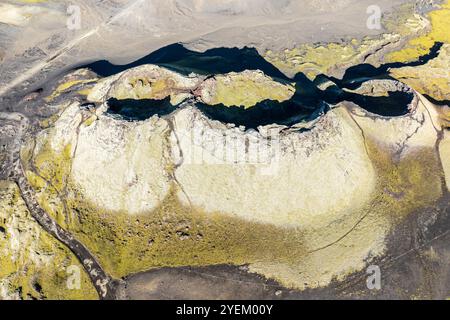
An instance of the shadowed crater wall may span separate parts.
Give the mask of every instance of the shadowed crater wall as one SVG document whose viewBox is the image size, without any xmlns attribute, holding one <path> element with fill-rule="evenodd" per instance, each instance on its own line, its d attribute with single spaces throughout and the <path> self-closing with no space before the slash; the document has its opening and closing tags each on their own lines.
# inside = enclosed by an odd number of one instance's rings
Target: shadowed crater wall
<svg viewBox="0 0 450 320">
<path fill-rule="evenodd" d="M 241 72 L 245 70 L 260 70 L 277 81 L 295 81 L 295 94 L 289 101 L 281 102 L 265 100 L 248 109 L 237 106 L 227 107 L 220 104 L 214 106 L 198 103 L 197 107 L 210 117 L 217 120 L 251 128 L 274 123 L 287 125 L 304 120 L 311 120 L 327 109 L 327 104 L 336 104 L 343 101 L 351 101 L 370 112 L 378 115 L 394 117 L 407 114 L 409 105 L 413 98 L 413 93 L 400 91 L 390 92 L 384 97 L 375 97 L 344 91 L 344 89 L 355 90 L 367 81 L 374 80 L 395 80 L 387 74 L 390 68 L 421 65 L 436 57 L 443 43 L 436 43 L 427 55 L 420 57 L 417 61 L 409 63 L 392 63 L 383 65 L 377 68 L 367 64 L 362 64 L 349 68 L 342 79 L 319 75 L 314 82 L 301 73 L 290 79 L 274 66 L 268 62 L 253 48 L 220 48 L 208 50 L 204 52 L 195 52 L 187 49 L 180 44 L 174 44 L 160 49 L 132 63 L 125 65 L 114 65 L 107 61 L 103 60 L 84 65 L 83 68 L 88 68 L 101 76 L 110 76 L 134 67 L 146 64 L 155 64 L 188 76 L 192 72 L 210 76 L 232 72 Z M 111 113 L 116 113 L 129 120 L 142 120 L 155 114 L 164 115 L 176 110 L 165 101 L 161 102 L 153 101 L 110 100 Z M 319 81 L 329 81 L 334 84 L 324 90 L 318 89 Z"/>
</svg>

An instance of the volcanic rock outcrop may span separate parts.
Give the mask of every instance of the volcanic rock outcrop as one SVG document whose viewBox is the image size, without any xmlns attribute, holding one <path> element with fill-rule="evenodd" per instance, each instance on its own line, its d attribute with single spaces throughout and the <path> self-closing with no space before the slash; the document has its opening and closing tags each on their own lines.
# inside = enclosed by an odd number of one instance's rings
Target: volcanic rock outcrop
<svg viewBox="0 0 450 320">
<path fill-rule="evenodd" d="M 54 238 L 46 233 L 30 215 L 21 197 L 17 186 L 13 183 L 0 180 L 0 299 L 98 299 L 97 295 L 81 265 L 72 253 Z M 71 275 L 79 276 L 75 282 L 71 283 L 66 278 Z M 49 269 L 49 265 L 58 267 Z"/>
<path fill-rule="evenodd" d="M 334 279 L 344 279 L 348 274 L 362 269 L 370 260 L 380 256 L 386 249 L 385 238 L 408 214 L 439 199 L 443 191 L 444 171 L 448 173 L 448 163 L 440 157 L 447 152 L 447 140 L 442 135 L 441 111 L 412 89 L 392 80 L 368 81 L 353 92 L 375 96 L 387 96 L 394 91 L 413 95 L 405 116 L 387 117 L 370 113 L 353 103 L 345 101 L 330 107 L 329 111 L 306 123 L 301 122 L 290 126 L 274 124 L 251 129 L 221 122 L 206 115 L 195 105 L 236 89 L 234 81 L 250 83 L 247 95 L 236 94 L 230 104 L 254 109 L 259 99 L 288 99 L 292 93 L 291 85 L 272 80 L 261 72 L 246 72 L 206 77 L 193 74 L 184 76 L 157 66 L 145 65 L 83 86 L 89 87 L 88 104 L 70 100 L 59 106 L 60 112 L 53 122 L 24 147 L 21 154 L 28 180 L 34 186 L 38 202 L 58 223 L 84 243 L 98 259 L 108 273 L 117 278 L 136 272 L 160 266 L 225 264 L 248 264 L 250 270 L 277 280 L 286 286 L 300 289 L 327 285 Z M 130 120 L 110 111 L 111 98 L 118 104 L 144 100 L 150 110 L 158 100 L 169 99 L 174 109 L 159 116 L 157 111 L 146 119 Z M 218 108 L 212 101 L 206 108 Z"/>
<path fill-rule="evenodd" d="M 414 88 L 422 94 L 427 94 L 434 99 L 442 101 L 446 100 L 450 100 L 450 45 L 444 44 L 440 50 L 438 57 L 421 66 L 415 67 L 404 67 L 390 70 L 391 75 L 396 78 Z"/>
</svg>

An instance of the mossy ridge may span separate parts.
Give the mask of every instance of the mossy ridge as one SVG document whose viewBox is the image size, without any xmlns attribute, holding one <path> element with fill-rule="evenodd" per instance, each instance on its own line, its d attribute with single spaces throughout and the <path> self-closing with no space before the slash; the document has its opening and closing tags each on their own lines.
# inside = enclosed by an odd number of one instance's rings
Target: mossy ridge
<svg viewBox="0 0 450 320">
<path fill-rule="evenodd" d="M 53 151 L 51 146 L 49 142 L 45 142 L 39 152 L 35 154 L 32 160 L 33 162 L 33 167 L 37 169 L 40 176 L 44 177 L 57 191 L 62 192 L 67 182 L 68 174 L 70 167 L 72 146 L 69 144 L 64 147 L 63 151 L 59 154 Z"/>
<path fill-rule="evenodd" d="M 65 204 L 61 198 L 61 193 L 56 190 L 48 181 L 44 179 L 40 176 L 29 170 L 26 170 L 26 176 L 28 181 L 35 191 L 36 202 L 38 202 L 42 209 L 46 211 L 61 227 L 66 228 L 68 222 L 69 216 Z"/>
<path fill-rule="evenodd" d="M 394 226 L 401 222 L 406 216 L 416 210 L 428 207 L 437 201 L 442 195 L 442 176 L 443 174 L 439 158 L 434 148 L 419 148 L 405 155 L 401 159 L 397 159 L 398 155 L 384 146 L 372 139 L 366 137 L 366 144 L 370 159 L 374 165 L 378 178 L 378 190 L 376 198 L 374 199 L 375 207 L 374 209 L 388 216 Z"/>
<path fill-rule="evenodd" d="M 149 77 L 141 76 L 134 76 L 121 80 L 126 83 L 117 84 L 109 93 L 110 96 L 116 99 L 121 100 L 131 99 L 136 100 L 143 100 L 147 99 L 152 100 L 162 100 L 170 96 L 171 105 L 176 105 L 180 103 L 188 96 L 190 96 L 190 90 L 179 85 L 178 85 L 176 80 L 169 76 L 164 76 L 161 78 L 154 79 Z"/>
<path fill-rule="evenodd" d="M 385 146 L 382 146 L 373 140 L 369 140 L 367 144 L 369 154 L 376 168 L 377 172 L 385 172 L 385 174 L 379 174 L 378 188 L 379 188 L 378 196 L 374 200 L 374 210 L 381 212 L 389 219 L 390 223 L 389 235 L 393 232 L 406 220 L 409 215 L 419 212 L 423 212 L 430 208 L 435 208 L 437 202 L 443 195 L 444 191 L 442 181 L 443 173 L 438 154 L 434 148 L 419 148 L 403 157 L 401 160 L 395 159 L 399 156 L 391 151 L 387 151 Z M 424 287 L 432 275 L 429 270 L 426 270 L 421 286 L 413 292 L 399 291 L 398 293 L 408 299 L 412 298 L 429 299 L 428 291 Z M 430 260 L 430 257 L 422 256 L 422 260 Z"/>
<path fill-rule="evenodd" d="M 286 49 L 281 52 L 266 51 L 263 57 L 276 67 L 292 76 L 300 72 L 305 74 L 310 80 L 314 80 L 317 75 L 324 74 L 328 75 L 335 69 L 339 67 L 353 65 L 361 63 L 362 58 L 375 49 L 398 39 L 400 37 L 395 34 L 386 34 L 375 37 L 365 37 L 362 39 L 353 39 L 341 42 L 322 43 L 314 44 L 303 44 L 292 49 Z"/>
<path fill-rule="evenodd" d="M 241 74 L 234 74 L 216 76 L 212 98 L 208 103 L 212 105 L 222 104 L 228 107 L 233 106 L 242 106 L 247 109 L 256 105 L 256 104 L 265 100 L 271 100 L 281 102 L 289 100 L 295 94 L 295 83 L 288 83 L 278 82 L 267 77 L 263 74 L 256 73 L 250 74 L 245 73 Z"/>
<path fill-rule="evenodd" d="M 64 228 L 67 226 L 69 216 L 61 195 L 66 193 L 67 180 L 71 166 L 72 146 L 69 144 L 65 146 L 60 154 L 56 153 L 51 146 L 50 139 L 51 135 L 47 135 L 44 139 L 38 153 L 34 154 L 32 150 L 28 151 L 22 150 L 23 157 L 27 152 L 28 162 L 21 158 L 25 165 L 25 173 L 30 184 L 36 192 L 36 199 L 43 209 Z"/>
<path fill-rule="evenodd" d="M 444 44 L 440 49 L 437 57 L 423 65 L 414 67 L 404 67 L 390 70 L 391 76 L 405 83 L 420 93 L 428 95 L 434 99 L 440 101 L 450 100 L 450 89 L 449 91 L 450 83 L 450 44 Z"/>
<path fill-rule="evenodd" d="M 305 74 L 308 78 L 312 80 L 319 74 L 326 74 L 329 70 L 332 67 L 338 63 L 344 63 L 352 58 L 356 55 L 356 50 L 353 45 L 345 46 L 335 43 L 333 44 L 315 46 L 311 45 L 303 45 L 299 47 L 291 49 L 287 49 L 280 53 L 276 53 L 270 50 L 264 53 L 265 59 L 279 69 L 284 71 L 291 70 L 292 75 L 301 72 Z"/>
<path fill-rule="evenodd" d="M 56 83 L 52 93 L 44 99 L 47 102 L 51 102 L 63 94 L 71 91 L 75 88 L 83 87 L 78 90 L 87 90 L 91 88 L 100 80 L 97 75 L 88 69 L 84 68 L 85 69 L 78 69 L 64 76 L 61 80 Z"/>
<path fill-rule="evenodd" d="M 48 118 L 46 118 L 40 121 L 39 124 L 42 129 L 46 129 L 50 127 L 59 119 L 60 115 L 60 114 L 57 113 Z"/>
<path fill-rule="evenodd" d="M 51 95 L 45 98 L 46 102 L 50 102 L 54 100 L 62 94 L 65 93 L 72 88 L 76 86 L 83 85 L 94 85 L 98 80 L 98 78 L 94 78 L 92 79 L 82 79 L 72 80 L 65 82 L 61 83 L 54 91 Z M 87 92 L 88 88 L 87 89 L 86 86 L 81 90 Z"/>
<path fill-rule="evenodd" d="M 427 26 L 426 20 L 417 14 L 415 12 L 414 4 L 407 3 L 399 6 L 392 12 L 384 15 L 382 21 L 383 27 L 387 30 L 383 34 L 375 36 L 366 36 L 360 39 L 355 38 L 351 39 L 346 39 L 339 42 L 320 43 L 302 44 L 296 47 L 279 52 L 268 50 L 263 55 L 266 60 L 290 76 L 293 76 L 300 72 L 305 74 L 310 80 L 314 80 L 316 76 L 321 74 L 330 75 L 337 69 L 352 66 L 364 62 L 374 64 L 379 64 L 379 60 L 384 58 L 370 59 L 366 61 L 369 55 L 390 44 L 395 44 L 403 38 L 417 37 L 417 34 L 426 32 Z M 426 49 L 423 54 L 429 53 Z M 391 58 L 385 62 L 391 62 Z M 432 47 L 433 43 L 428 49 Z"/>
<path fill-rule="evenodd" d="M 431 28 L 429 32 L 424 35 L 422 35 L 411 40 L 406 47 L 398 51 L 390 53 L 387 57 L 387 62 L 411 62 L 428 53 L 436 42 L 450 43 L 450 32 L 448 31 L 450 28 L 450 0 L 447 0 L 438 10 L 432 11 L 428 14 L 431 24 Z"/>
<path fill-rule="evenodd" d="M 0 182 L 0 205 L 2 209 L 0 213 L 0 225 L 5 232 L 0 235 L 0 251 L 2 255 L 0 262 L 0 285 L 5 285 L 8 293 L 19 299 L 98 299 L 97 294 L 88 277 L 74 255 L 54 238 L 42 230 L 30 215 L 21 197 L 17 186 L 9 182 Z M 20 243 L 20 247 L 13 252 L 9 242 L 11 223 L 12 216 L 19 224 L 20 230 L 13 230 L 29 237 L 24 240 L 31 243 Z M 72 265 L 77 266 L 81 269 L 81 288 L 72 290 L 67 288 L 67 267 Z"/>
</svg>

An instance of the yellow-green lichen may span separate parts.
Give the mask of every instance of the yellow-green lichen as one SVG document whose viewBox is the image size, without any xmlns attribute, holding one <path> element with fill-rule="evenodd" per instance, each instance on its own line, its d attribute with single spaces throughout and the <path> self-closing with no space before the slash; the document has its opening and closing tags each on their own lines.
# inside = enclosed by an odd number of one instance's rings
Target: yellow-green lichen
<svg viewBox="0 0 450 320">
<path fill-rule="evenodd" d="M 87 88 L 77 91 L 78 94 L 85 96 L 90 96 L 88 95 L 92 92 L 92 88 Z"/>
<path fill-rule="evenodd" d="M 434 148 L 422 148 L 404 156 L 400 159 L 394 154 L 378 143 L 370 139 L 366 139 L 367 149 L 377 172 L 378 180 L 378 189 L 377 196 L 375 200 L 377 210 L 389 216 L 394 224 L 401 222 L 404 217 L 416 210 L 432 205 L 442 194 L 442 177 L 443 173 L 440 164 L 439 158 Z"/>
<path fill-rule="evenodd" d="M 392 12 L 385 15 L 382 22 L 383 26 L 386 30 L 386 33 L 376 36 L 368 36 L 361 39 L 354 39 L 337 42 L 313 44 L 302 44 L 296 47 L 279 52 L 268 50 L 263 54 L 264 58 L 286 74 L 292 76 L 300 72 L 305 74 L 309 79 L 313 80 L 317 75 L 322 74 L 330 75 L 337 70 L 361 63 L 370 63 L 375 65 L 381 62 L 382 56 L 377 56 L 371 57 L 371 55 L 380 51 L 380 49 L 396 43 L 403 38 L 408 37 L 417 36 L 417 34 L 425 31 L 427 27 L 426 19 L 415 13 L 415 5 L 407 3 L 398 7 Z"/>
<path fill-rule="evenodd" d="M 308 78 L 312 80 L 319 74 L 328 74 L 336 68 L 359 63 L 362 58 L 369 52 L 374 51 L 378 48 L 396 39 L 395 35 L 386 34 L 376 38 L 367 37 L 361 40 L 353 39 L 347 42 L 320 44 L 316 45 L 312 44 L 303 44 L 292 49 L 287 49 L 281 52 L 268 51 L 264 53 L 264 58 L 279 69 L 291 76 L 300 72 L 305 74 Z"/>
<path fill-rule="evenodd" d="M 2 299 L 98 299 L 97 294 L 88 277 L 74 255 L 65 247 L 50 235 L 44 231 L 30 215 L 21 197 L 17 186 L 10 182 L 0 181 L 0 252 L 1 256 L 0 263 L 0 294 Z M 80 288 L 71 288 L 66 284 L 69 276 L 67 272 L 69 265 L 80 269 Z"/>
<path fill-rule="evenodd" d="M 298 261 L 305 254 L 301 232 L 294 230 L 286 230 L 272 226 L 249 222 L 220 214 L 207 214 L 182 206 L 174 195 L 170 195 L 157 210 L 144 214 L 130 216 L 127 212 L 108 212 L 80 199 L 69 201 L 70 209 L 76 213 L 76 217 L 69 228 L 91 251 L 100 261 L 105 270 L 117 278 L 137 272 L 164 266 L 173 266 L 223 264 L 243 264 L 274 260 L 290 262 Z"/>
<path fill-rule="evenodd" d="M 391 69 L 390 74 L 395 78 L 407 84 L 422 94 L 430 95 L 433 99 L 443 101 L 450 100 L 450 44 L 444 44 L 441 48 L 438 57 L 421 66 Z"/>
<path fill-rule="evenodd" d="M 48 128 L 54 124 L 59 117 L 60 116 L 59 114 L 55 114 L 50 117 L 46 118 L 42 120 L 41 120 L 39 124 L 40 124 L 41 128 L 45 129 Z"/>
<path fill-rule="evenodd" d="M 99 79 L 95 78 L 93 79 L 82 79 L 70 80 L 62 83 L 58 85 L 58 86 L 52 94 L 46 98 L 47 103 L 52 101 L 63 93 L 67 91 L 73 87 L 82 84 L 94 84 Z M 88 90 L 88 88 L 84 88 L 81 90 Z"/>
<path fill-rule="evenodd" d="M 84 126 L 87 127 L 91 126 L 98 118 L 94 113 L 93 115 L 92 115 L 86 119 L 83 123 Z"/>
<path fill-rule="evenodd" d="M 64 196 L 66 192 L 67 179 L 69 174 L 71 162 L 71 145 L 69 144 L 64 147 L 62 152 L 58 154 L 53 150 L 49 141 L 44 141 L 37 154 L 33 154 L 33 146 L 30 144 L 23 147 L 21 153 L 21 158 L 24 165 L 27 178 L 30 184 L 36 192 L 36 199 L 42 208 L 62 226 L 65 227 L 69 218 L 64 201 Z"/>
<path fill-rule="evenodd" d="M 259 72 L 252 72 L 248 71 L 241 73 L 232 73 L 225 75 L 218 76 L 210 80 L 212 88 L 208 88 L 208 93 L 202 95 L 205 102 L 212 105 L 222 104 L 228 107 L 233 106 L 241 106 L 249 108 L 264 100 L 271 100 L 281 102 L 288 100 L 295 94 L 295 84 L 281 83 L 270 78 Z"/>
<path fill-rule="evenodd" d="M 430 12 L 429 17 L 431 24 L 431 28 L 429 32 L 419 37 L 412 39 L 405 48 L 399 51 L 389 54 L 387 60 L 395 62 L 407 62 L 416 60 L 421 56 L 427 54 L 436 42 L 450 43 L 450 1 L 445 2 L 447 3 L 442 4 L 440 9 Z"/>
<path fill-rule="evenodd" d="M 175 80 L 168 78 L 154 79 L 150 79 L 143 77 L 139 77 L 137 78 L 133 78 L 127 79 L 128 85 L 123 85 L 117 86 L 113 92 L 111 93 L 113 97 L 120 100 L 127 99 L 153 99 L 160 100 L 165 98 L 177 92 Z"/>
<path fill-rule="evenodd" d="M 43 145 L 39 151 L 33 158 L 33 166 L 38 171 L 39 175 L 47 181 L 59 192 L 63 191 L 65 186 L 68 173 L 70 169 L 71 157 L 71 152 L 72 146 L 69 144 L 64 147 L 63 151 L 59 154 L 54 151 L 51 146 L 49 142 L 48 142 Z"/>
</svg>

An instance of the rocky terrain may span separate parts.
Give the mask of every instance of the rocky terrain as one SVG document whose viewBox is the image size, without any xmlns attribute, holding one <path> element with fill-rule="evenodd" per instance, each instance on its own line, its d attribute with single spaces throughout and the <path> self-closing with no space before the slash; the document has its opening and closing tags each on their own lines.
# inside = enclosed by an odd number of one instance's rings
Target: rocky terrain
<svg viewBox="0 0 450 320">
<path fill-rule="evenodd" d="M 65 6 L 47 2 L 8 1 L 0 7 L 0 153 L 0 299 L 124 299 L 217 298 L 240 299 L 355 298 L 446 299 L 450 287 L 448 233 L 450 226 L 449 196 L 450 186 L 450 91 L 448 2 L 422 1 L 379 2 L 384 11 L 381 30 L 369 30 L 365 24 L 366 1 L 262 1 L 254 11 L 256 1 L 169 1 L 165 6 L 156 1 L 105 1 L 96 5 L 75 0 L 92 19 L 81 30 L 61 32 L 57 40 L 50 29 L 65 19 Z M 380 291 L 366 288 L 366 269 L 371 265 L 380 266 L 383 282 Z M 113 31 L 118 42 L 133 33 L 126 50 L 111 42 Z M 305 33 L 288 38 L 278 36 L 286 30 L 293 32 L 303 27 Z M 359 29 L 343 22 L 351 16 L 362 21 Z M 140 17 L 155 20 L 143 27 Z M 74 287 L 72 270 L 79 270 Z M 39 29 L 39 39 L 30 36 Z M 137 14 L 131 23 L 129 14 Z"/>
</svg>

